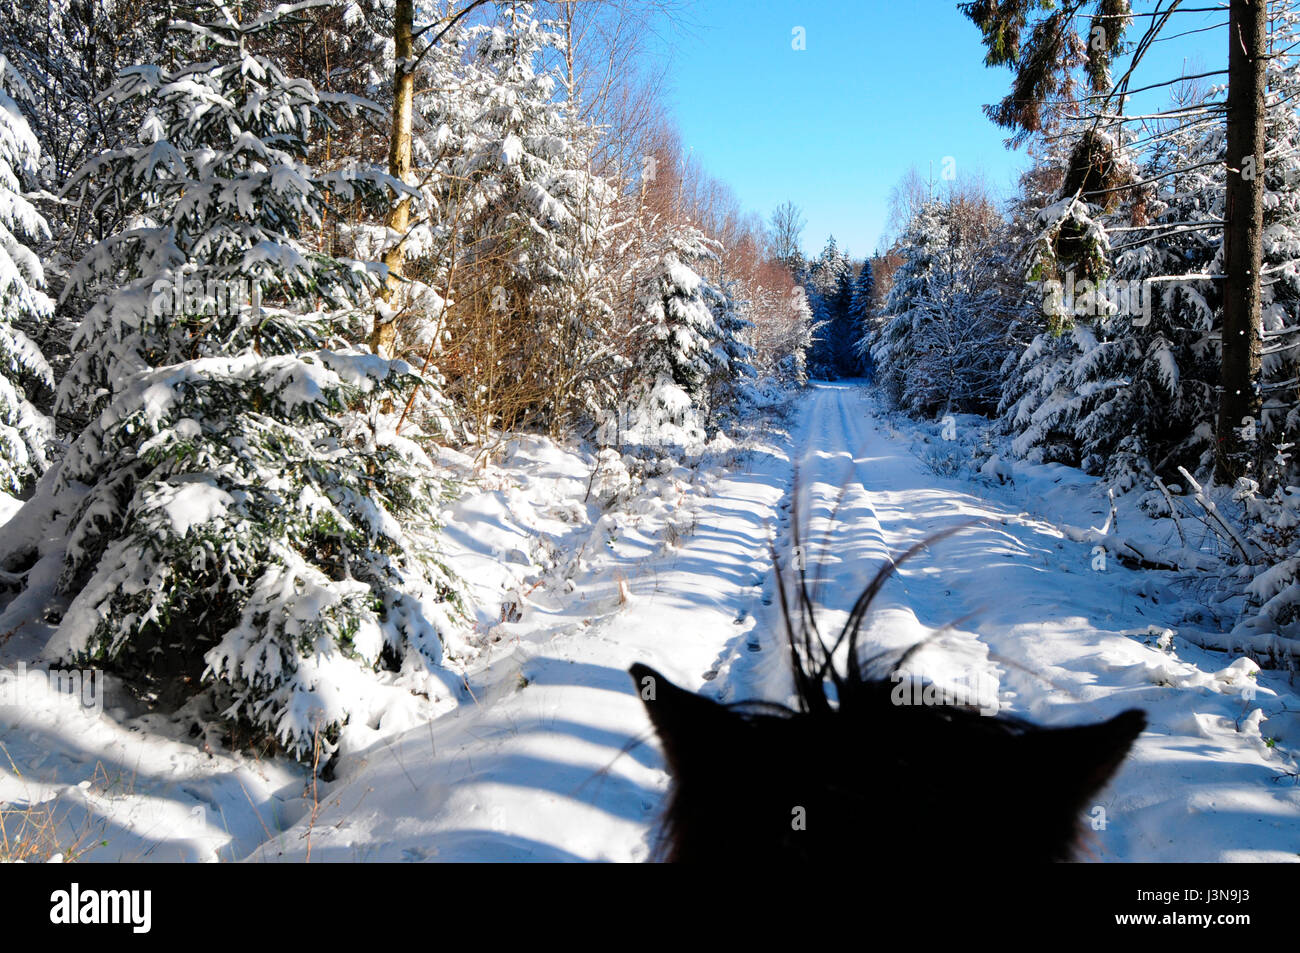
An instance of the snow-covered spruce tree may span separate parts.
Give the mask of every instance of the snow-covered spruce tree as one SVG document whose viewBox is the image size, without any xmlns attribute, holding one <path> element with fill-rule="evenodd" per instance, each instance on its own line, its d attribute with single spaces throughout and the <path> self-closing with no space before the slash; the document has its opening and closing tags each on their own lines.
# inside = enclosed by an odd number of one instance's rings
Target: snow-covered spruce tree
<svg viewBox="0 0 1300 953">
<path fill-rule="evenodd" d="M 712 306 L 713 316 L 719 335 L 714 347 L 714 367 L 709 379 L 709 409 L 714 420 L 733 414 L 749 401 L 756 371 L 752 363 L 756 351 L 748 339 L 755 326 L 748 316 L 752 306 L 750 301 L 738 298 L 738 282 L 724 279 Z"/>
<path fill-rule="evenodd" d="M 791 317 L 787 325 L 789 333 L 781 350 L 786 356 L 781 359 L 778 368 L 778 377 L 787 383 L 804 388 L 808 383 L 807 356 L 812 347 L 815 323 L 805 294 L 802 293 L 802 287 L 797 287 L 798 294 L 791 296 L 790 301 Z"/>
<path fill-rule="evenodd" d="M 721 293 L 700 274 L 703 262 L 716 259 L 714 245 L 693 225 L 670 224 L 658 229 L 648 246 L 646 267 L 638 289 L 638 308 L 644 336 L 629 401 L 630 406 L 623 434 L 626 442 L 658 450 L 680 452 L 701 445 L 705 436 L 704 422 L 708 413 L 708 381 L 721 365 L 715 346 L 723 339 L 713 313 L 723 299 Z"/>
<path fill-rule="evenodd" d="M 1294 103 L 1300 92 L 1300 61 L 1290 52 L 1269 60 L 1265 134 L 1268 148 L 1264 165 L 1264 221 L 1261 308 L 1262 331 L 1261 380 L 1263 400 L 1256 466 L 1260 482 L 1272 490 L 1273 485 L 1300 485 L 1300 464 L 1291 453 L 1283 465 L 1276 457 L 1280 444 L 1300 444 L 1300 270 L 1297 266 L 1300 261 L 1300 117 Z M 1273 49 L 1292 52 L 1300 35 L 1300 4 L 1278 3 L 1271 8 Z"/>
<path fill-rule="evenodd" d="M 1008 311 L 1015 305 L 999 297 L 995 255 L 999 225 L 990 207 L 953 201 L 932 201 L 921 207 L 901 239 L 902 262 L 875 328 L 866 339 L 876 372 L 875 378 L 896 407 L 924 415 L 953 411 L 981 413 L 994 409 L 997 397 L 997 372 L 1004 359 Z"/>
<path fill-rule="evenodd" d="M 15 495 L 47 469 L 54 432 L 52 421 L 38 410 L 30 398 L 38 391 L 48 394 L 54 386 L 52 371 L 28 332 L 50 319 L 54 307 L 44 291 L 44 271 L 32 243 L 50 237 L 47 223 L 25 195 L 24 184 L 35 182 L 40 146 L 14 98 L 29 95 L 29 87 L 0 51 L 0 491 Z"/>
<path fill-rule="evenodd" d="M 933 274 L 946 239 L 942 203 L 930 202 L 919 209 L 900 238 L 899 247 L 903 260 L 895 272 L 889 295 L 882 306 L 873 326 L 860 344 L 860 349 L 868 354 L 876 369 L 875 381 L 893 406 L 902 406 L 910 358 L 907 347 L 913 335 L 910 314 L 912 302 L 929 295 Z"/>
<path fill-rule="evenodd" d="M 1212 465 L 1214 397 L 1219 361 L 1212 337 L 1221 293 L 1218 229 L 1214 221 L 1222 219 L 1222 131 L 1214 127 L 1191 142 L 1176 134 L 1165 149 L 1158 149 L 1138 174 L 1145 180 L 1186 168 L 1158 180 L 1154 194 L 1141 197 L 1143 228 L 1114 232 L 1109 249 L 1113 266 L 1105 291 L 1116 300 L 1093 323 L 1097 345 L 1077 362 L 1072 376 L 1082 400 L 1076 431 L 1085 470 L 1107 474 L 1118 489 L 1150 485 L 1150 470 L 1176 476 L 1176 466 Z"/>
<path fill-rule="evenodd" d="M 1150 296 L 1176 287 L 1146 284 L 1138 274 L 1160 254 L 1157 248 L 1123 255 L 1123 277 L 1110 265 L 1111 249 L 1103 224 L 1104 213 L 1070 197 L 1045 208 L 1039 218 L 1044 231 L 1031 251 L 1030 277 L 1039 290 L 1038 334 L 1005 366 L 1001 410 L 1015 436 L 1013 443 L 1016 452 L 1033 460 L 1064 462 L 1098 472 L 1108 462 L 1116 475 L 1141 467 L 1147 444 L 1142 435 L 1140 403 L 1160 395 L 1175 395 L 1180 380 L 1161 332 L 1170 320 Z M 1097 251 L 1088 253 L 1096 268 L 1058 267 L 1050 248 L 1065 221 Z M 1155 332 L 1148 336 L 1143 332 L 1149 321 Z"/>
<path fill-rule="evenodd" d="M 831 235 L 821 253 L 809 265 L 805 284 L 815 324 L 819 325 L 812 350 L 808 357 L 810 370 L 815 376 L 832 378 L 840 376 L 844 348 L 853 342 L 846 340 L 846 328 L 852 292 L 852 265 L 848 256 L 839 249 L 836 239 Z"/>
<path fill-rule="evenodd" d="M 864 357 L 858 344 L 871 327 L 871 317 L 875 287 L 874 274 L 870 257 L 863 262 L 854 281 L 851 299 L 848 310 L 848 332 L 843 344 L 847 360 L 851 360 L 854 372 L 858 374 L 869 373 L 870 360 Z"/>
<path fill-rule="evenodd" d="M 852 266 L 846 257 L 846 266 L 842 271 L 833 295 L 829 300 L 827 337 L 830 343 L 831 366 L 835 377 L 852 376 L 857 373 L 857 354 L 854 348 L 856 338 L 852 308 L 854 273 Z"/>
<path fill-rule="evenodd" d="M 1008 433 L 1016 434 L 1025 427 L 1024 421 L 1017 423 L 1020 400 L 1042 386 L 1045 394 L 1052 394 L 1060 378 L 1059 370 L 1039 367 L 1040 363 L 1055 365 L 1068 358 L 1068 350 L 1072 344 L 1046 312 L 1041 289 L 1036 289 L 1034 280 L 1020 268 L 1012 278 L 1027 287 L 1026 306 L 1018 320 L 1014 318 L 1008 328 L 1008 352 L 1000 372 L 1003 384 L 997 419 L 998 425 Z M 1037 154 L 1035 164 L 1020 176 L 1020 191 L 1008 205 L 1008 235 L 1014 253 L 1033 260 L 1032 248 L 1044 236 L 1043 210 L 1057 200 L 1063 175 L 1063 161 L 1058 143 L 1047 155 Z M 1072 436 L 1053 431 L 1050 421 L 1043 431 L 1040 459 L 1058 460 L 1077 459 Z M 1041 402 L 1031 397 L 1028 413 L 1032 413 Z"/>
<path fill-rule="evenodd" d="M 706 381 L 719 362 L 713 346 L 723 337 L 714 317 L 714 309 L 720 305 L 720 292 L 701 275 L 696 266 L 717 256 L 703 232 L 689 225 L 671 226 L 663 239 L 655 270 L 642 292 L 644 309 L 651 322 L 652 340 L 641 369 L 646 380 L 667 376 L 693 400 L 704 403 Z"/>
<path fill-rule="evenodd" d="M 138 63 L 155 61 L 166 23 L 188 4 L 183 0 L 154 0 L 148 4 L 119 0 L 13 0 L 0 18 L 0 47 L 9 62 L 26 81 L 30 93 L 18 102 L 42 148 L 38 180 L 42 188 L 55 192 L 86 159 L 120 139 L 122 114 L 100 98 L 120 68 Z M 86 230 L 96 210 L 52 204 L 48 211 L 56 232 L 78 224 Z"/>
<path fill-rule="evenodd" d="M 174 705 L 198 690 L 201 677 L 216 683 L 226 716 L 252 723 L 299 756 L 332 748 L 345 722 L 376 720 L 387 703 L 411 704 L 406 687 L 433 697 L 446 691 L 439 665 L 456 642 L 457 586 L 434 549 L 438 507 L 448 489 L 417 445 L 396 433 L 377 407 L 413 382 L 406 364 L 331 346 L 370 286 L 368 266 L 309 252 L 300 233 L 319 224 L 328 206 L 398 186 L 380 175 L 341 171 L 318 176 L 302 162 L 309 137 L 338 105 L 246 48 L 247 36 L 274 28 L 289 6 L 242 21 L 218 1 L 208 21 L 175 24 L 178 32 L 199 39 L 213 58 L 170 69 L 146 65 L 124 70 L 110 94 L 115 101 L 142 104 L 146 115 L 137 143 L 106 151 L 79 171 L 69 188 L 130 206 L 128 226 L 95 244 L 71 276 L 79 290 L 96 296 L 72 343 L 75 359 L 60 387 L 61 406 L 90 420 L 45 488 L 48 509 L 66 514 L 66 550 L 59 588 L 72 599 L 46 652 L 56 658 L 92 660 L 120 672 L 142 691 Z"/>
<path fill-rule="evenodd" d="M 1040 332 L 1007 369 L 1001 412 L 1015 435 L 1014 449 L 1031 459 L 1063 461 L 1107 476 L 1117 488 L 1148 487 L 1152 468 L 1167 478 L 1176 478 L 1179 464 L 1196 469 L 1211 462 L 1217 354 L 1212 334 L 1218 322 L 1223 182 L 1223 129 L 1217 122 L 1159 129 L 1158 139 L 1136 164 L 1119 154 L 1128 178 L 1148 182 L 1105 210 L 1067 197 L 1043 210 L 1042 219 L 1048 226 L 1072 216 L 1080 243 L 1091 247 L 1085 267 L 1074 270 L 1053 260 L 1050 236 L 1039 237 L 1030 278 L 1055 280 L 1055 293 L 1041 297 L 1051 313 L 1039 317 Z"/>
</svg>

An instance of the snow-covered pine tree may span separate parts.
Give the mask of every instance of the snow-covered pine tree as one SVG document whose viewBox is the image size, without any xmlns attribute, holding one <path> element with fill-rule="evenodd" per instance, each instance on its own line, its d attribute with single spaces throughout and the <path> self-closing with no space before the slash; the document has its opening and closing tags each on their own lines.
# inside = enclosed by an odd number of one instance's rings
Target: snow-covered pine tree
<svg viewBox="0 0 1300 953">
<path fill-rule="evenodd" d="M 1223 133 L 1218 124 L 1167 127 L 1137 165 L 1121 151 L 1116 157 L 1132 169 L 1127 175 L 1150 183 L 1107 210 L 1066 197 L 1045 209 L 1039 218 L 1053 229 L 1064 217 L 1072 218 L 1074 230 L 1095 249 L 1082 269 L 1054 263 L 1048 238 L 1038 240 L 1032 278 L 1056 280 L 1057 294 L 1043 294 L 1047 325 L 1008 366 L 1000 411 L 1015 435 L 1013 448 L 1030 459 L 1065 462 L 1108 477 L 1117 488 L 1148 487 L 1152 467 L 1167 478 L 1177 476 L 1176 466 L 1209 463 L 1213 443 L 1214 385 L 1218 372 L 1212 332 L 1216 324 L 1223 180 Z"/>
<path fill-rule="evenodd" d="M 309 139 L 335 108 L 366 108 L 356 101 L 332 100 L 249 49 L 248 36 L 275 28 L 292 4 L 253 17 L 216 0 L 199 5 L 208 18 L 173 23 L 178 67 L 138 66 L 123 71 L 109 96 L 142 107 L 139 141 L 106 151 L 78 171 L 68 190 L 84 189 L 99 203 L 122 202 L 125 226 L 94 245 L 72 274 L 78 292 L 95 297 L 73 341 L 74 361 L 59 390 L 61 407 L 90 421 L 30 506 L 66 534 L 59 588 L 71 601 L 46 651 L 53 658 L 90 660 L 120 672 L 141 691 L 173 705 L 198 691 L 202 678 L 216 683 L 225 716 L 251 722 L 299 756 L 332 749 L 348 719 L 375 719 L 388 703 L 411 704 L 410 689 L 434 699 L 448 691 L 442 663 L 456 646 L 458 588 L 434 549 L 438 509 L 448 489 L 424 453 L 377 409 L 413 382 L 407 365 L 335 345 L 364 301 L 375 267 L 310 252 L 301 233 L 319 224 L 328 207 L 401 187 L 380 174 L 356 170 L 317 174 L 303 162 Z M 6 565 L 33 549 L 38 533 L 6 539 Z M 210 59 L 184 62 L 195 40 Z"/>
<path fill-rule="evenodd" d="M 1268 149 L 1264 169 L 1264 221 L 1261 308 L 1262 331 L 1261 380 L 1263 399 L 1256 467 L 1260 483 L 1268 487 L 1300 484 L 1300 462 L 1290 453 L 1284 466 L 1277 459 L 1279 445 L 1300 445 L 1300 268 L 1296 267 L 1300 257 L 1300 115 L 1294 105 L 1300 93 L 1300 63 L 1293 53 L 1300 36 L 1300 7 L 1292 1 L 1270 7 L 1272 48 L 1280 52 L 1268 62 L 1265 135 Z"/>
<path fill-rule="evenodd" d="M 788 355 L 782 359 L 779 369 L 779 376 L 788 383 L 801 388 L 808 385 L 807 356 L 813 345 L 814 320 L 805 294 L 799 293 L 793 297 L 791 304 L 791 317 L 788 326 L 792 331 L 783 351 Z M 799 286 L 798 291 L 803 292 Z"/>
<path fill-rule="evenodd" d="M 857 371 L 857 356 L 853 346 L 855 341 L 853 316 L 851 312 L 854 288 L 854 271 L 847 255 L 828 308 L 830 323 L 827 336 L 830 346 L 831 365 L 836 377 L 853 376 Z"/>
<path fill-rule="evenodd" d="M 643 305 L 652 322 L 652 341 L 643 366 L 643 376 L 646 380 L 667 376 L 693 400 L 704 403 L 704 384 L 718 363 L 713 345 L 723 337 L 714 317 L 714 308 L 719 305 L 720 293 L 700 273 L 697 266 L 716 257 L 716 252 L 702 232 L 689 224 L 670 227 L 662 241 L 655 272 L 643 290 Z"/>
<path fill-rule="evenodd" d="M 709 378 L 709 409 L 714 420 L 734 412 L 746 402 L 748 389 L 752 386 L 756 373 L 752 363 L 756 351 L 748 339 L 755 326 L 748 316 L 752 302 L 738 298 L 738 282 L 725 279 L 712 305 L 713 316 L 719 336 L 714 346 L 714 369 Z"/>
<path fill-rule="evenodd" d="M 51 393 L 54 385 L 52 370 L 28 332 L 49 320 L 54 307 L 44 291 L 45 279 L 40 259 L 32 245 L 50 235 L 46 221 L 24 193 L 36 180 L 40 146 L 15 99 L 30 96 L 30 89 L 0 48 L 0 491 L 15 495 L 47 469 L 54 432 L 53 422 L 36 408 L 31 399 L 37 392 Z"/>
<path fill-rule="evenodd" d="M 876 325 L 863 340 L 862 349 L 868 353 L 876 369 L 875 382 L 882 387 L 892 405 L 905 406 L 905 392 L 918 347 L 929 347 L 919 336 L 922 328 L 913 320 L 921 316 L 913 308 L 914 302 L 930 298 L 947 240 L 947 231 L 942 202 L 932 201 L 922 206 L 907 226 L 898 243 L 903 262 L 895 272 L 890 293 L 881 309 Z"/>
<path fill-rule="evenodd" d="M 843 344 L 847 358 L 851 360 L 854 373 L 861 374 L 869 373 L 870 360 L 864 358 L 858 344 L 869 330 L 875 290 L 874 274 L 871 260 L 868 256 L 863 262 L 854 280 L 852 295 L 848 310 L 848 334 Z"/>
<path fill-rule="evenodd" d="M 627 443 L 678 453 L 702 445 L 708 411 L 708 382 L 722 364 L 716 349 L 723 336 L 713 314 L 721 305 L 723 294 L 702 276 L 703 264 L 718 257 L 714 244 L 692 225 L 669 223 L 655 230 L 643 250 L 645 265 L 638 288 L 639 325 L 643 331 L 623 436 Z"/>
<path fill-rule="evenodd" d="M 924 415 L 953 411 L 980 413 L 990 411 L 997 405 L 998 370 L 1004 359 L 1007 327 L 1014 304 L 1000 297 L 996 249 L 1003 226 L 989 204 L 952 199 L 929 201 L 918 210 L 899 243 L 903 259 L 877 323 L 865 339 L 876 371 L 875 379 L 898 408 Z"/>
<path fill-rule="evenodd" d="M 805 283 L 815 324 L 819 326 L 815 334 L 814 344 L 808 358 L 810 370 L 815 376 L 832 378 L 840 376 L 841 353 L 851 294 L 852 265 L 847 255 L 840 250 L 835 237 L 831 234 L 821 254 L 810 263 Z"/>
</svg>

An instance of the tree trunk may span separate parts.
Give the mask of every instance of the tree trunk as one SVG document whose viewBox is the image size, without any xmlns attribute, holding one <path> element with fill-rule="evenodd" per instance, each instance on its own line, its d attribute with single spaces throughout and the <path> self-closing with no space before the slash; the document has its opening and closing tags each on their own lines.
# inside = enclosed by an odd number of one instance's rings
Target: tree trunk
<svg viewBox="0 0 1300 953">
<path fill-rule="evenodd" d="M 396 0 L 395 17 L 395 66 L 393 86 L 393 100 L 388 173 L 408 185 L 412 166 L 412 132 L 414 76 L 413 34 L 414 0 Z M 386 218 L 386 225 L 390 233 L 398 235 L 398 242 L 384 254 L 384 262 L 388 269 L 388 275 L 380 295 L 386 304 L 394 300 L 400 288 L 404 265 L 402 245 L 410 220 L 410 199 L 403 196 L 393 207 Z M 396 326 L 391 314 L 376 313 L 369 343 L 375 353 L 391 357 L 396 337 Z"/>
<path fill-rule="evenodd" d="M 1259 386 L 1261 335 L 1260 328 L 1263 213 L 1264 108 L 1267 23 L 1266 0 L 1230 0 L 1229 90 L 1227 100 L 1227 180 L 1223 260 L 1225 273 L 1222 336 L 1221 390 L 1217 427 L 1216 477 L 1222 482 L 1234 482 L 1238 477 L 1252 474 L 1261 401 Z"/>
</svg>

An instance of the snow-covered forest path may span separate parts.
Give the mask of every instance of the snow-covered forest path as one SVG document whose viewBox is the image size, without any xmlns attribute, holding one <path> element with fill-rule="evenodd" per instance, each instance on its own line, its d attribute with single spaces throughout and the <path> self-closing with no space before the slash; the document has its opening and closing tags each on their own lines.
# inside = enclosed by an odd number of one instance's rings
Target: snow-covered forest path
<svg viewBox="0 0 1300 953">
<path fill-rule="evenodd" d="M 1032 482 L 1012 492 L 936 475 L 874 409 L 866 389 L 849 383 L 814 386 L 797 406 L 790 446 L 770 446 L 718 481 L 700 505 L 697 528 L 678 548 L 627 577 L 632 599 L 621 605 L 614 588 L 539 610 L 546 621 L 512 648 L 508 665 L 493 665 L 475 704 L 350 760 L 317 811 L 254 853 L 258 860 L 320 858 L 377 860 L 644 859 L 667 779 L 654 741 L 628 746 L 649 729 L 625 668 L 636 660 L 654 665 L 679 683 L 725 700 L 789 698 L 780 620 L 767 547 L 771 538 L 788 559 L 793 492 L 797 492 L 810 580 L 816 577 L 824 629 L 834 629 L 881 559 L 954 524 L 978 521 L 910 560 L 884 589 L 863 637 L 866 650 L 901 648 L 957 623 L 915 655 L 908 667 L 969 696 L 995 685 L 1003 710 L 1051 724 L 1100 720 L 1134 705 L 1148 710 L 1151 724 L 1103 800 L 1105 827 L 1096 831 L 1092 851 L 1101 860 L 1295 860 L 1300 850 L 1300 797 L 1284 745 L 1269 746 L 1267 737 L 1294 738 L 1300 705 L 1278 674 L 1248 675 L 1251 667 L 1174 639 L 1169 650 L 1157 644 L 1166 604 L 1142 576 L 1112 563 L 1098 571 L 1089 547 L 1067 540 L 1051 521 L 1018 509 L 1017 492 L 1034 503 L 1045 498 Z M 979 778 L 951 778 L 953 786 L 982 783 Z M 1262 735 L 1256 707 L 1267 717 Z"/>
<path fill-rule="evenodd" d="M 1178 598 L 1147 573 L 1131 570 L 1062 535 L 1058 482 L 1082 477 L 1062 467 L 1019 467 L 1019 486 L 993 486 L 939 475 L 910 449 L 915 443 L 875 413 L 867 391 L 848 385 L 820 385 L 806 404 L 797 482 L 809 577 L 824 579 L 816 600 L 838 624 L 871 572 L 883 559 L 945 529 L 971 524 L 907 561 L 884 589 L 862 639 L 867 651 L 903 648 L 957 623 L 915 655 L 907 667 L 984 705 L 996 690 L 1003 710 L 1046 724 L 1100 721 L 1132 706 L 1147 709 L 1151 725 L 1101 803 L 1105 824 L 1094 831 L 1093 852 L 1102 860 L 1296 860 L 1300 849 L 1300 799 L 1286 747 L 1300 741 L 1299 701 L 1282 675 L 1264 672 L 1252 677 L 1253 663 L 1198 649 L 1176 637 Z M 774 697 L 785 685 L 770 665 L 759 679 L 747 679 L 739 668 L 733 694 Z M 771 620 L 766 648 L 775 647 L 779 627 Z M 978 779 L 952 778 L 953 785 L 980 783 Z"/>
</svg>

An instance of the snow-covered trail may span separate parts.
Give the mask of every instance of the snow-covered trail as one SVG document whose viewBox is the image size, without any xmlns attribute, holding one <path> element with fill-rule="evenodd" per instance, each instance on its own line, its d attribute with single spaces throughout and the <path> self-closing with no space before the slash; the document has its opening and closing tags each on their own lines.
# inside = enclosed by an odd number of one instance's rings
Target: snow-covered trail
<svg viewBox="0 0 1300 953">
<path fill-rule="evenodd" d="M 797 490 L 809 577 L 823 579 L 815 600 L 825 608 L 823 631 L 835 629 L 880 561 L 941 530 L 971 524 L 908 561 L 885 588 L 863 632 L 865 653 L 911 645 L 946 625 L 959 624 L 915 654 L 908 667 L 983 704 L 985 686 L 994 686 L 1003 710 L 1046 724 L 1100 721 L 1132 706 L 1147 709 L 1151 725 L 1102 801 L 1106 826 L 1094 832 L 1093 851 L 1099 860 L 1296 860 L 1300 851 L 1300 793 L 1289 773 L 1296 769 L 1282 745 L 1271 747 L 1265 739 L 1296 744 L 1300 703 L 1280 674 L 1250 675 L 1254 663 L 1200 650 L 1175 638 L 1166 650 L 1149 634 L 1167 627 L 1170 603 L 1154 601 L 1147 574 L 1129 571 L 1113 560 L 1098 563 L 1091 548 L 1067 540 L 1053 522 L 1017 508 L 1037 509 L 1048 494 L 1030 478 L 1014 493 L 983 495 L 975 483 L 935 475 L 873 410 L 867 390 L 849 384 L 814 387 L 805 406 Z M 738 660 L 728 695 L 778 697 L 785 684 L 775 650 Z M 779 647 L 779 627 L 769 607 L 764 649 Z M 954 786 L 980 781 L 953 778 Z"/>
<path fill-rule="evenodd" d="M 471 667 L 467 696 L 431 722 L 412 716 L 351 726 L 335 780 L 313 787 L 300 765 L 204 746 L 163 714 L 133 715 L 124 700 L 91 707 L 45 685 L 43 672 L 33 670 L 0 695 L 0 803 L 62 815 L 50 850 L 80 843 L 86 860 L 645 860 L 669 778 L 626 669 L 634 662 L 650 663 L 682 686 L 724 700 L 792 700 L 770 545 L 789 567 L 796 512 L 823 633 L 836 630 L 862 587 L 887 558 L 944 529 L 963 527 L 906 562 L 882 590 L 862 634 L 863 653 L 892 652 L 926 639 L 907 667 L 976 703 L 1046 724 L 1095 722 L 1132 706 L 1148 711 L 1149 727 L 1102 800 L 1106 827 L 1094 831 L 1092 850 L 1100 860 L 1183 861 L 1300 859 L 1300 789 L 1294 752 L 1300 742 L 1300 699 L 1279 672 L 1257 672 L 1253 661 L 1200 650 L 1175 634 L 1184 619 L 1198 617 L 1177 580 L 1106 561 L 1059 527 L 1101 519 L 1104 498 L 1091 478 L 1062 466 L 1005 465 L 1014 482 L 990 484 L 967 476 L 942 476 L 927 457 L 950 450 L 929 425 L 895 420 L 877 411 L 869 387 L 846 383 L 815 385 L 797 399 L 790 430 L 754 439 L 736 467 L 675 468 L 615 501 L 594 495 L 590 456 L 529 437 L 448 514 L 448 553 L 475 591 L 478 633 L 489 648 Z M 953 777 L 954 791 L 983 780 Z"/>
<path fill-rule="evenodd" d="M 1253 710 L 1261 708 L 1274 735 L 1293 735 L 1300 704 L 1279 676 L 1248 677 L 1249 668 L 1175 640 L 1168 650 L 1147 635 L 1164 610 L 1147 598 L 1143 576 L 1113 564 L 1096 572 L 1089 548 L 1067 540 L 1052 522 L 1019 510 L 1014 495 L 935 475 L 873 409 L 868 390 L 848 383 L 813 386 L 798 408 L 791 445 L 760 448 L 740 470 L 724 476 L 698 504 L 697 527 L 678 548 L 642 562 L 628 580 L 632 598 L 624 605 L 607 576 L 563 599 L 538 598 L 532 626 L 484 681 L 478 703 L 349 759 L 316 813 L 254 852 L 257 860 L 312 859 L 363 860 L 643 860 L 668 779 L 653 741 L 628 745 L 649 731 L 625 669 L 635 660 L 652 664 L 683 685 L 723 699 L 788 699 L 789 686 L 768 540 L 788 555 L 793 496 L 796 492 L 810 578 L 817 578 L 824 630 L 835 629 L 867 579 L 887 556 L 952 525 L 978 521 L 907 562 L 884 589 L 864 632 L 864 651 L 901 648 L 969 616 L 917 653 L 909 667 L 953 688 L 993 686 L 1003 709 L 1043 723 L 1095 722 L 1134 705 L 1149 710 L 1152 725 L 1102 801 L 1107 825 L 1095 832 L 1094 853 L 1101 860 L 1295 860 L 1300 849 L 1300 790 L 1281 775 L 1294 769 L 1282 748 L 1269 748 Z M 1040 497 L 1031 481 L 1019 490 L 1031 510 Z M 955 788 L 981 779 L 952 778 Z"/>
<path fill-rule="evenodd" d="M 782 504 L 778 550 L 788 568 L 795 559 L 792 520 L 797 516 L 805 563 L 823 635 L 837 633 L 862 588 L 886 560 L 932 534 L 970 520 L 978 509 L 946 490 L 937 490 L 903 446 L 892 444 L 876 427 L 861 386 L 848 383 L 814 385 L 800 414 L 801 426 L 796 435 L 796 466 L 789 493 Z M 962 596 L 946 572 L 948 562 L 960 564 L 960 551 L 973 543 L 964 539 L 959 547 L 924 553 L 908 562 L 900 575 L 904 583 L 891 582 L 879 597 L 863 631 L 862 644 L 867 654 L 905 648 L 977 608 Z M 762 659 L 744 659 L 733 672 L 725 694 L 729 701 L 750 697 L 777 697 L 788 690 L 788 674 L 784 661 L 784 624 L 774 599 L 775 581 L 769 572 L 761 615 Z M 986 661 L 987 647 L 971 633 L 957 627 L 935 640 L 923 667 L 926 675 L 949 683 L 964 677 L 973 687 L 997 676 Z"/>
<path fill-rule="evenodd" d="M 471 681 L 476 700 L 431 723 L 341 760 L 338 779 L 326 788 L 317 811 L 259 848 L 252 860 L 498 861 L 643 860 L 648 854 L 653 823 L 668 782 L 658 751 L 648 740 L 648 723 L 627 670 L 636 661 L 652 664 L 695 691 L 716 680 L 721 663 L 739 651 L 756 622 L 749 612 L 768 567 L 770 530 L 787 481 L 790 460 L 776 443 L 748 453 L 748 465 L 686 495 L 694 527 L 676 544 L 646 552 L 630 525 L 596 523 L 606 545 L 589 548 L 628 551 L 627 557 L 597 552 L 602 569 L 581 575 L 571 592 L 557 578 L 528 596 L 524 617 L 494 662 Z"/>
</svg>

